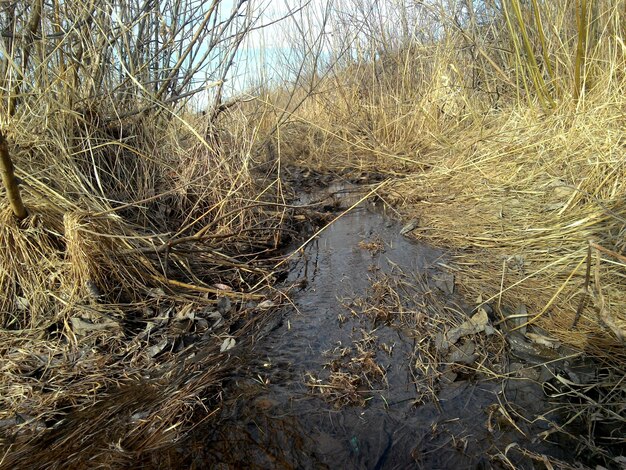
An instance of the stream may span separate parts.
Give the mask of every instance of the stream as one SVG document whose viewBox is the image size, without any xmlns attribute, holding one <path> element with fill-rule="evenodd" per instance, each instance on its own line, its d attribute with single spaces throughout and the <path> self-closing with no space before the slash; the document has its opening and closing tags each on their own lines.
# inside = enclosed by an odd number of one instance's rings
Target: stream
<svg viewBox="0 0 626 470">
<path fill-rule="evenodd" d="M 340 217 L 294 257 L 286 284 L 300 286 L 291 296 L 294 304 L 283 309 L 272 330 L 256 342 L 250 355 L 225 387 L 219 426 L 198 426 L 184 448 L 191 450 L 194 468 L 318 469 L 491 468 L 543 468 L 541 454 L 567 461 L 574 459 L 570 442 L 560 434 L 552 433 L 548 420 L 532 418 L 548 415 L 552 407 L 537 380 L 507 381 L 482 373 L 471 373 L 472 367 L 447 368 L 436 380 L 429 376 L 428 367 L 416 367 L 420 354 L 430 354 L 415 322 L 426 321 L 432 299 L 443 299 L 450 311 L 472 314 L 458 294 L 437 289 L 432 280 L 441 273 L 446 253 L 400 235 L 402 227 L 377 204 L 367 201 Z M 348 207 L 360 196 L 340 185 L 329 190 L 342 208 Z M 527 419 L 512 418 L 504 409 L 512 403 Z M 511 360 L 504 356 L 502 366 L 509 370 Z"/>
</svg>

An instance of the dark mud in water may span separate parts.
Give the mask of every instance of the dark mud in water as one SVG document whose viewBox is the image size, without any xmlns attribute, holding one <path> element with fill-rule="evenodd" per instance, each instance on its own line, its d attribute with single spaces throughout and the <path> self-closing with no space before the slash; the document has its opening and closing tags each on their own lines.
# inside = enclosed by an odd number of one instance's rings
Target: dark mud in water
<svg viewBox="0 0 626 470">
<path fill-rule="evenodd" d="M 404 322 L 350 313 L 350 307 L 375 294 L 372 285 L 387 274 L 402 273 L 428 279 L 438 272 L 443 253 L 400 236 L 401 227 L 369 203 L 364 203 L 337 221 L 306 247 L 301 256 L 295 260 L 287 284 L 302 281 L 302 288 L 293 298 L 295 306 L 284 313 L 276 327 L 256 343 L 245 364 L 224 390 L 225 404 L 218 427 L 200 425 L 183 447 L 186 454 L 192 453 L 194 468 L 322 468 L 345 469 L 446 468 L 546 468 L 533 454 L 545 454 L 557 459 L 573 460 L 572 449 L 551 433 L 549 442 L 537 436 L 550 428 L 546 421 L 507 420 L 502 412 L 510 400 L 531 419 L 550 409 L 540 385 L 525 381 L 520 385 L 504 386 L 502 380 L 489 380 L 484 376 L 454 376 L 431 397 L 424 390 L 414 366 L 416 348 L 422 339 Z M 319 391 L 330 384 L 328 363 L 347 353 L 346 363 L 359 347 L 367 349 L 374 362 L 386 373 L 384 380 L 373 375 L 370 383 L 362 383 L 357 392 L 363 403 L 338 407 L 342 394 L 337 390 L 335 402 L 324 400 Z M 399 300 L 405 312 L 427 311 L 427 287 L 415 285 Z M 450 308 L 463 309 L 462 301 L 448 295 Z"/>
</svg>

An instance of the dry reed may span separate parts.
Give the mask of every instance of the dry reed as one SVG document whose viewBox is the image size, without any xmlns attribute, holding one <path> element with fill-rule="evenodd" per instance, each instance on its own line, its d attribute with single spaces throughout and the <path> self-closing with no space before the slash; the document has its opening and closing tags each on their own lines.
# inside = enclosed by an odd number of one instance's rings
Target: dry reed
<svg viewBox="0 0 626 470">
<path fill-rule="evenodd" d="M 221 380 L 236 360 L 228 347 L 242 347 L 265 316 L 248 303 L 268 296 L 269 264 L 262 259 L 281 243 L 288 224 L 282 188 L 270 178 L 259 178 L 252 150 L 254 139 L 241 115 L 221 108 L 223 80 L 193 89 L 196 72 L 207 65 L 210 57 L 226 59 L 235 53 L 253 18 L 242 14 L 246 6 L 229 9 L 223 5 L 184 0 L 141 4 L 12 2 L 1 5 L 0 101 L 2 133 L 15 166 L 28 216 L 20 222 L 14 217 L 3 190 L 0 211 L 0 333 L 3 362 L 0 372 L 0 468 L 51 468 L 118 467 L 132 463 L 159 466 L 159 450 L 173 445 L 197 421 L 211 417 L 219 405 Z M 193 111 L 188 98 L 208 89 L 209 111 L 205 117 Z M 214 75 L 224 78 L 232 61 L 212 62 Z"/>
<path fill-rule="evenodd" d="M 291 109 L 288 90 L 269 92 L 261 99 L 269 112 L 287 112 L 289 119 L 272 137 L 285 158 L 300 164 L 337 172 L 372 170 L 398 176 L 380 195 L 406 218 L 420 221 L 411 233 L 418 239 L 452 250 L 451 268 L 463 293 L 470 299 L 481 298 L 503 317 L 521 307 L 529 312 L 528 322 L 543 327 L 550 335 L 596 359 L 603 378 L 590 387 L 604 398 L 572 413 L 591 423 L 595 412 L 608 422 L 624 423 L 615 417 L 622 409 L 626 327 L 624 228 L 626 224 L 624 170 L 624 18 L 624 2 L 423 2 L 411 8 L 391 2 L 369 9 L 367 2 L 355 0 L 336 12 L 335 32 L 345 40 L 329 55 L 342 65 L 308 77 L 306 83 L 315 83 L 317 93 Z M 586 394 L 570 383 L 560 396 L 576 401 Z M 590 432 L 586 445 L 595 452 L 602 453 Z M 303 94 L 306 87 L 296 82 L 294 92 Z"/>
</svg>

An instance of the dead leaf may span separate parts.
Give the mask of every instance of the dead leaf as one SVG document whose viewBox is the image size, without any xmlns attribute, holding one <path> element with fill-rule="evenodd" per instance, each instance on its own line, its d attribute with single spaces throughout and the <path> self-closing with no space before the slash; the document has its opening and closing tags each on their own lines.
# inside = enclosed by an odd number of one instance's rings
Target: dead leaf
<svg viewBox="0 0 626 470">
<path fill-rule="evenodd" d="M 217 308 L 219 312 L 223 315 L 226 315 L 231 310 L 232 306 L 231 300 L 227 297 L 222 297 L 218 299 L 217 304 Z"/>
<path fill-rule="evenodd" d="M 218 283 L 213 284 L 213 286 L 219 290 L 228 291 L 230 291 L 229 292 L 233 290 L 232 287 L 229 286 L 224 284 Z"/>
<path fill-rule="evenodd" d="M 488 316 L 484 309 L 480 309 L 477 313 L 458 327 L 450 329 L 445 335 L 442 335 L 436 339 L 436 348 L 441 351 L 446 351 L 461 338 L 472 334 L 476 334 L 485 331 L 488 326 L 490 326 Z"/>
<path fill-rule="evenodd" d="M 147 349 L 147 353 L 149 357 L 153 358 L 157 356 L 159 354 L 168 346 L 169 342 L 167 338 L 165 338 L 155 345 L 152 346 Z"/>
<path fill-rule="evenodd" d="M 257 305 L 257 309 L 258 308 L 262 310 L 268 309 L 274 307 L 276 304 L 271 300 L 265 300 Z"/>
<path fill-rule="evenodd" d="M 455 275 L 446 273 L 442 273 L 432 277 L 436 287 L 445 293 L 449 295 L 454 294 L 455 279 Z"/>
<path fill-rule="evenodd" d="M 178 321 L 189 320 L 195 320 L 195 313 L 193 309 L 193 305 L 191 304 L 185 304 L 181 309 L 177 311 L 174 317 L 174 320 Z"/>
<path fill-rule="evenodd" d="M 561 346 L 561 342 L 555 339 L 536 333 L 532 333 L 528 332 L 530 333 L 526 333 L 526 337 L 535 343 L 548 348 L 552 349 L 556 349 Z"/>
<path fill-rule="evenodd" d="M 224 319 L 222 315 L 218 312 L 216 311 L 212 311 L 214 312 L 209 312 L 205 314 L 208 319 L 213 320 L 213 325 L 212 323 L 211 329 L 214 329 L 221 325 L 224 321 Z"/>
<path fill-rule="evenodd" d="M 233 348 L 236 344 L 236 340 L 232 337 L 228 337 L 223 341 L 221 346 L 220 348 L 220 352 L 224 352 L 229 350 Z"/>
<path fill-rule="evenodd" d="M 447 361 L 451 363 L 465 364 L 472 365 L 479 355 L 474 354 L 476 347 L 475 343 L 471 341 L 467 341 L 457 348 L 453 348 L 453 350 L 448 354 Z"/>
<path fill-rule="evenodd" d="M 88 334 L 89 332 L 110 330 L 119 329 L 119 324 L 111 321 L 100 323 L 94 323 L 86 319 L 79 317 L 72 317 L 70 320 L 72 325 L 72 329 L 75 334 L 82 335 Z"/>
<path fill-rule="evenodd" d="M 528 311 L 526 305 L 522 304 L 518 304 L 516 308 L 514 313 L 505 311 L 504 314 L 507 318 L 506 324 L 510 330 L 516 329 L 525 335 L 527 328 L 527 324 L 529 316 Z"/>
</svg>

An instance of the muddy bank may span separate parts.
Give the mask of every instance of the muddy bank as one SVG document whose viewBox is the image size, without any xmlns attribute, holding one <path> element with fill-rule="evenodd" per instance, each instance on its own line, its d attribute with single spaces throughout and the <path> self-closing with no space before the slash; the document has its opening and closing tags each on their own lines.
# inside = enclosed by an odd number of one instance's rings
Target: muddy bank
<svg viewBox="0 0 626 470">
<path fill-rule="evenodd" d="M 567 463 L 590 458 L 575 454 L 576 442 L 556 429 L 566 418 L 547 398 L 543 386 L 560 371 L 571 371 L 581 362 L 578 352 L 551 350 L 532 344 L 524 335 L 508 337 L 492 326 L 497 318 L 488 306 L 477 312 L 458 295 L 446 266 L 445 253 L 414 242 L 401 234 L 408 230 L 386 213 L 381 203 L 367 201 L 342 216 L 303 249 L 291 265 L 285 284 L 297 289 L 292 305 L 280 312 L 271 328 L 255 343 L 250 353 L 239 352 L 242 367 L 225 383 L 220 425 L 199 425 L 178 451 L 185 462 L 200 468 L 511 468 L 567 467 Z M 327 207 L 340 211 L 357 201 L 363 191 L 350 185 L 330 185 L 325 191 L 329 196 Z M 319 193 L 301 195 L 301 204 L 319 199 Z M 481 317 L 484 324 L 468 323 L 468 319 Z M 581 374 L 594 372 L 582 363 Z"/>
</svg>

